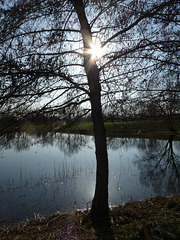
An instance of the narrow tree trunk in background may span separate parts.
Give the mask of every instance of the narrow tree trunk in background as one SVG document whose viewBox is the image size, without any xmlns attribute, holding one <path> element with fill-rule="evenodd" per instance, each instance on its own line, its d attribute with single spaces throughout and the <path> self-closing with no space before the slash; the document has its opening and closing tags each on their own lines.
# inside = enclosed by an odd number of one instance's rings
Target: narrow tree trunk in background
<svg viewBox="0 0 180 240">
<path fill-rule="evenodd" d="M 92 37 L 91 30 L 86 17 L 82 0 L 77 1 L 72 1 L 78 16 L 81 27 L 81 32 L 83 40 L 85 56 L 84 57 L 84 65 L 86 73 L 88 79 L 89 91 L 90 89 L 91 110 L 92 118 L 95 141 L 96 157 L 97 164 L 96 177 L 96 183 L 95 194 L 92 203 L 91 213 L 93 220 L 102 221 L 107 220 L 109 216 L 108 197 L 108 157 L 107 152 L 106 133 L 103 120 L 101 100 L 101 88 L 100 84 L 99 71 L 97 66 L 95 62 L 91 58 L 90 54 L 88 54 L 88 50 L 92 42 Z"/>
</svg>

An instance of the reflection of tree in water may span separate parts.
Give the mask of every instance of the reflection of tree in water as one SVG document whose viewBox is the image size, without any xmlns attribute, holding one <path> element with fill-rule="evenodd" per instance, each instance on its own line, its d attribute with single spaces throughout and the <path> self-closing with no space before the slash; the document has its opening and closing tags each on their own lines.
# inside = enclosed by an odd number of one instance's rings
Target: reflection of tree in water
<svg viewBox="0 0 180 240">
<path fill-rule="evenodd" d="M 54 144 L 58 146 L 60 150 L 64 152 L 65 154 L 70 155 L 79 151 L 81 147 L 87 144 L 88 140 L 87 136 L 80 135 L 76 134 L 62 134 L 58 133 L 58 134 L 51 133 L 39 134 L 40 133 L 34 134 L 28 134 L 24 132 L 16 132 L 18 133 L 7 134 L 0 138 L 0 151 L 3 151 L 3 149 L 13 149 L 18 152 L 20 151 L 27 150 L 32 146 L 38 144 L 44 147 L 45 146 L 53 146 Z"/>
<path fill-rule="evenodd" d="M 128 145 L 129 141 L 129 139 L 127 138 L 107 138 L 107 145 L 109 149 L 116 150 L 122 147 L 122 146 L 125 147 Z"/>
<path fill-rule="evenodd" d="M 3 137 L 1 136 L 0 140 L 0 144 L 1 150 L 6 149 L 16 149 L 14 150 L 18 152 L 20 151 L 29 149 L 32 144 L 32 140 L 31 136 L 24 133 L 16 132 L 18 133 L 9 133 L 4 135 Z"/>
<path fill-rule="evenodd" d="M 156 146 L 156 140 L 154 139 L 149 139 L 147 142 L 147 139 L 135 138 L 108 138 L 107 141 L 108 148 L 113 149 L 111 150 L 116 150 L 122 148 L 125 150 L 128 150 L 129 148 L 133 148 L 137 147 L 139 149 L 144 150 L 148 147 L 149 148 L 153 148 L 153 150 Z"/>
<path fill-rule="evenodd" d="M 173 136 L 170 136 L 169 139 L 163 147 L 162 142 L 163 141 L 151 141 L 149 145 L 147 145 L 147 147 L 143 154 L 136 162 L 138 164 L 140 171 L 140 179 L 141 183 L 147 185 L 148 187 L 151 183 L 156 193 L 162 193 L 162 194 L 167 192 L 169 194 L 175 194 L 180 192 L 180 155 L 178 155 L 174 149 Z"/>
<path fill-rule="evenodd" d="M 84 135 L 74 134 L 59 134 L 57 135 L 57 139 L 58 141 L 56 143 L 60 150 L 64 152 L 67 155 L 71 155 L 78 152 L 81 148 L 82 147 L 86 145 L 88 143 L 89 139 L 88 137 Z"/>
</svg>

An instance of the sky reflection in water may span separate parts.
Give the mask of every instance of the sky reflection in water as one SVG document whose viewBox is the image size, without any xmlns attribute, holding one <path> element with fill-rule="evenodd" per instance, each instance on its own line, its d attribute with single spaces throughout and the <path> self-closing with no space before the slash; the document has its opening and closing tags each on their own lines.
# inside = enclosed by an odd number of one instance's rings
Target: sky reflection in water
<svg viewBox="0 0 180 240">
<path fill-rule="evenodd" d="M 68 134 L 44 135 L 29 135 L 25 134 L 17 134 L 0 140 L 0 220 L 1 224 L 32 218 L 41 214 L 46 215 L 54 213 L 57 211 L 71 211 L 77 208 L 82 209 L 91 207 L 91 201 L 93 197 L 95 185 L 95 174 L 96 164 L 95 160 L 94 139 L 90 136 Z M 180 141 L 173 142 L 172 136 L 169 140 L 158 140 L 138 139 L 116 138 L 108 139 L 109 171 L 109 201 L 110 205 L 117 205 L 127 201 L 142 200 L 157 195 L 168 195 L 180 193 Z"/>
</svg>

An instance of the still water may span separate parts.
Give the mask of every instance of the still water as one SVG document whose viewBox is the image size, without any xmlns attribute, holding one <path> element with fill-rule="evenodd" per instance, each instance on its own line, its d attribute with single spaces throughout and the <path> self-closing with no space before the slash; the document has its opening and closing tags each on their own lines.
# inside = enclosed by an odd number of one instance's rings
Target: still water
<svg viewBox="0 0 180 240">
<path fill-rule="evenodd" d="M 86 209 L 91 207 L 91 202 L 94 194 L 96 163 L 95 159 L 94 138 L 91 136 L 67 134 L 29 135 L 25 133 L 17 133 L 11 136 L 6 136 L 0 139 L 0 225 L 7 224 L 44 215 L 48 215 L 57 212 L 72 211 L 75 209 Z M 172 136 L 167 140 L 137 139 L 125 138 L 108 138 L 109 172 L 109 204 L 112 206 L 122 204 L 129 201 L 143 200 L 158 195 L 166 196 L 180 193 L 180 141 L 174 141 Z"/>
</svg>

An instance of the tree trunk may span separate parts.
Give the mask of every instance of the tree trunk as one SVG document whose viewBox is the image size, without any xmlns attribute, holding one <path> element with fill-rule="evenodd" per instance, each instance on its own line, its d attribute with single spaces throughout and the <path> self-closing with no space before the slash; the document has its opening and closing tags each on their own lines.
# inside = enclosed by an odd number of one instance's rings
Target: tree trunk
<svg viewBox="0 0 180 240">
<path fill-rule="evenodd" d="M 101 102 L 100 86 L 99 79 L 99 72 L 96 65 L 94 65 L 92 71 L 87 74 L 90 87 L 92 117 L 94 134 L 95 140 L 96 158 L 97 162 L 96 177 L 96 185 L 94 199 L 93 198 L 91 213 L 93 218 L 97 218 L 97 221 L 102 220 L 107 220 L 109 216 L 108 197 L 108 158 L 107 151 L 106 134 L 103 120 Z"/>
<path fill-rule="evenodd" d="M 92 204 L 91 213 L 93 220 L 101 221 L 108 220 L 109 215 L 108 198 L 108 157 L 107 152 L 106 133 L 103 120 L 101 100 L 101 88 L 100 83 L 99 70 L 95 62 L 91 59 L 91 55 L 87 52 L 90 48 L 92 42 L 92 38 L 91 29 L 88 23 L 85 13 L 83 3 L 82 1 L 72 1 L 78 16 L 81 27 L 81 32 L 83 40 L 84 46 L 84 54 L 85 52 L 84 61 L 84 65 L 86 73 L 88 79 L 89 91 L 90 89 L 91 110 L 92 118 L 95 141 L 96 157 L 97 162 L 96 179 L 96 184 L 95 193 Z"/>
</svg>

